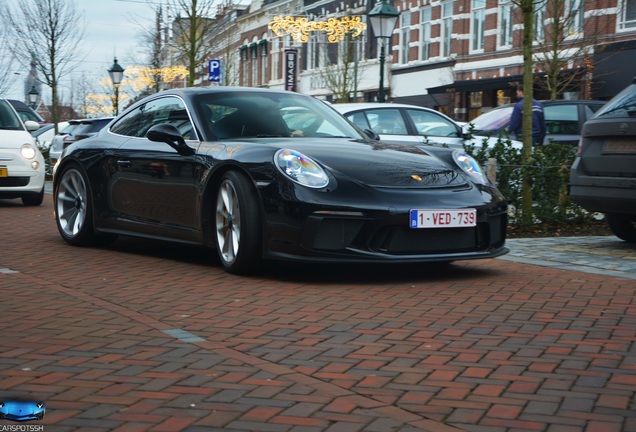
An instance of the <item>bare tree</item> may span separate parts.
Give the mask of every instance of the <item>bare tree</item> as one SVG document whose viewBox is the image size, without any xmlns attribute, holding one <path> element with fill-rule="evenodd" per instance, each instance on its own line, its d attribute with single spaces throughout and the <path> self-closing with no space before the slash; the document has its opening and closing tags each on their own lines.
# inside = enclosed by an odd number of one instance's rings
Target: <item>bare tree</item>
<svg viewBox="0 0 636 432">
<path fill-rule="evenodd" d="M 602 20 L 592 19 L 594 14 L 584 15 L 584 2 L 580 0 L 547 0 L 542 7 L 541 11 L 545 13 L 545 19 L 537 24 L 537 28 L 541 30 L 535 44 L 534 53 L 534 60 L 536 65 L 545 72 L 545 78 L 537 82 L 550 93 L 550 99 L 555 99 L 560 95 L 567 91 L 577 87 L 591 71 L 589 70 L 590 64 L 588 60 L 592 49 L 598 42 L 600 35 L 607 33 L 600 27 Z M 541 18 L 542 12 L 535 15 Z M 607 27 L 609 21 L 603 21 Z"/>
<path fill-rule="evenodd" d="M 73 91 L 71 95 L 71 103 L 74 110 L 83 118 L 87 118 L 91 113 L 89 105 L 88 95 L 95 93 L 95 87 L 94 80 L 89 79 L 86 75 L 86 73 L 82 73 L 79 77 L 75 77 L 72 81 L 72 87 Z"/>
<path fill-rule="evenodd" d="M 134 60 L 133 64 L 145 66 L 148 70 L 159 71 L 169 65 L 167 49 L 167 32 L 165 26 L 165 12 L 162 5 L 155 6 L 155 14 L 153 22 L 149 23 L 138 23 L 140 30 L 139 34 L 140 46 L 139 50 L 142 54 L 143 58 Z M 163 89 L 162 75 L 158 72 L 149 76 L 152 78 L 152 82 L 147 91 L 154 93 L 158 92 Z"/>
<path fill-rule="evenodd" d="M 214 19 L 216 8 L 214 5 L 214 0 L 169 0 L 170 5 L 178 15 L 173 22 L 173 30 L 174 34 L 172 44 L 177 54 L 178 58 L 182 59 L 189 71 L 188 82 L 188 86 L 193 86 L 196 78 L 197 69 L 208 57 L 210 52 L 210 48 L 207 42 L 216 23 Z"/>
<path fill-rule="evenodd" d="M 521 13 L 523 26 L 521 47 L 523 58 L 523 75 L 524 101 L 522 117 L 522 130 L 527 131 L 532 131 L 532 110 L 534 71 L 533 45 L 535 34 L 535 12 L 537 8 L 542 8 L 546 0 L 513 0 L 513 4 L 517 5 Z M 532 195 L 531 174 L 528 169 L 523 169 L 522 174 L 522 200 L 521 225 L 529 225 L 533 222 L 532 207 Z M 522 153 L 522 166 L 529 167 L 532 160 L 532 133 L 524 133 L 522 137 L 523 144 Z"/>
<path fill-rule="evenodd" d="M 343 40 L 338 42 L 327 45 L 323 45 L 326 49 L 322 50 L 323 52 L 322 58 L 324 67 L 320 68 L 320 74 L 326 88 L 330 90 L 334 98 L 334 102 L 349 102 L 351 95 L 355 93 L 361 78 L 357 64 L 360 59 L 358 58 L 360 38 L 353 38 L 351 34 L 346 34 Z"/>
<path fill-rule="evenodd" d="M 0 63 L 0 95 L 6 94 L 14 84 L 17 75 L 11 71 L 13 64 L 13 56 L 9 48 L 9 39 L 7 30 L 4 26 L 0 26 L 0 58 L 3 60 Z"/>
<path fill-rule="evenodd" d="M 23 66 L 28 67 L 32 59 L 29 52 L 35 60 L 35 67 L 42 78 L 43 83 L 50 87 L 52 92 L 52 120 L 55 125 L 56 133 L 59 116 L 58 86 L 61 78 L 72 72 L 81 59 L 78 55 L 78 46 L 84 35 L 84 29 L 81 10 L 73 0 L 31 0 L 15 2 L 13 8 L 6 3 L 2 13 L 2 18 L 12 41 L 10 48 L 15 57 Z"/>
<path fill-rule="evenodd" d="M 210 55 L 217 56 L 223 63 L 224 70 L 221 84 L 227 86 L 238 85 L 240 79 L 238 63 L 239 64 L 238 54 L 236 49 L 239 44 L 241 32 L 238 29 L 236 21 L 236 6 L 231 0 L 227 0 L 219 6 L 219 12 L 213 28 L 209 35 L 208 44 L 210 48 Z"/>
</svg>

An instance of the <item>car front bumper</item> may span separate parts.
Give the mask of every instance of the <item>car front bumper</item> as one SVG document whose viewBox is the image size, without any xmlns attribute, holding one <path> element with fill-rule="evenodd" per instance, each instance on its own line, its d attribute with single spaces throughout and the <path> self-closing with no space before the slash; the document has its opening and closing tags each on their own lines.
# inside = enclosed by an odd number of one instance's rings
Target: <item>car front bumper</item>
<svg viewBox="0 0 636 432">
<path fill-rule="evenodd" d="M 0 198 L 14 198 L 32 194 L 40 193 L 43 189 L 45 180 L 45 171 L 44 160 L 40 152 L 33 160 L 28 160 L 24 158 L 19 154 L 19 150 L 15 151 L 0 150 L 0 168 L 4 168 L 0 174 Z"/>
</svg>

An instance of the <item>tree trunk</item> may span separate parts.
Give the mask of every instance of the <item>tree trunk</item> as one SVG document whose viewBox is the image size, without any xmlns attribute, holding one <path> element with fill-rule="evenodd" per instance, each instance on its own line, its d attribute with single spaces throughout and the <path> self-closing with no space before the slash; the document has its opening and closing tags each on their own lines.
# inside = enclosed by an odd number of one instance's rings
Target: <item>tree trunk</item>
<svg viewBox="0 0 636 432">
<path fill-rule="evenodd" d="M 532 53 L 534 30 L 533 32 L 534 8 L 534 0 L 522 0 L 521 5 L 523 16 L 523 58 L 524 64 L 523 68 L 524 102 L 522 121 L 523 138 L 522 161 L 522 202 L 521 225 L 529 225 L 533 222 L 532 207 L 532 190 L 531 177 L 529 168 L 532 161 L 532 110 L 533 88 L 533 51 Z"/>
</svg>

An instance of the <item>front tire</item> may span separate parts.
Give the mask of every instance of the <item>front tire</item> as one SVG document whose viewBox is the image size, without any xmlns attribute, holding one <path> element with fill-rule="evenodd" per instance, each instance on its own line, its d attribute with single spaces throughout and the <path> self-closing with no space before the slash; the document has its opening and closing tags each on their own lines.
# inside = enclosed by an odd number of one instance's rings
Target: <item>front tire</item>
<svg viewBox="0 0 636 432">
<path fill-rule="evenodd" d="M 77 165 L 71 165 L 62 171 L 55 193 L 55 216 L 58 229 L 63 239 L 68 243 L 75 246 L 101 245 L 110 243 L 118 237 L 112 235 L 97 235 L 94 231 L 92 216 L 93 212 L 93 203 L 88 181 L 82 170 Z"/>
<path fill-rule="evenodd" d="M 612 214 L 606 214 L 605 217 L 612 232 L 621 239 L 629 243 L 636 243 L 636 218 L 632 216 Z"/>
<path fill-rule="evenodd" d="M 257 192 L 249 180 L 243 175 L 234 171 L 229 171 L 222 176 L 217 192 L 217 198 L 215 210 L 215 236 L 216 248 L 222 265 L 227 272 L 235 274 L 249 274 L 257 270 L 261 261 L 261 242 L 260 215 Z"/>
</svg>

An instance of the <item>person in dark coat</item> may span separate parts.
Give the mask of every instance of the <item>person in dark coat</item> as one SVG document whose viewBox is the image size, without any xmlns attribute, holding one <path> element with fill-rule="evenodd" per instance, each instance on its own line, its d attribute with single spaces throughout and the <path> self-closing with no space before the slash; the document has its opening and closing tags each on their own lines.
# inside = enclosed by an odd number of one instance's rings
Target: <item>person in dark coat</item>
<svg viewBox="0 0 636 432">
<path fill-rule="evenodd" d="M 543 105 L 538 101 L 534 99 L 532 101 L 532 144 L 534 146 L 543 144 L 546 134 L 546 125 Z M 524 95 L 523 86 L 518 86 L 516 91 L 518 100 L 513 109 L 510 122 L 510 132 L 515 135 L 516 139 L 521 140 L 522 138 L 522 115 L 524 104 Z"/>
</svg>

